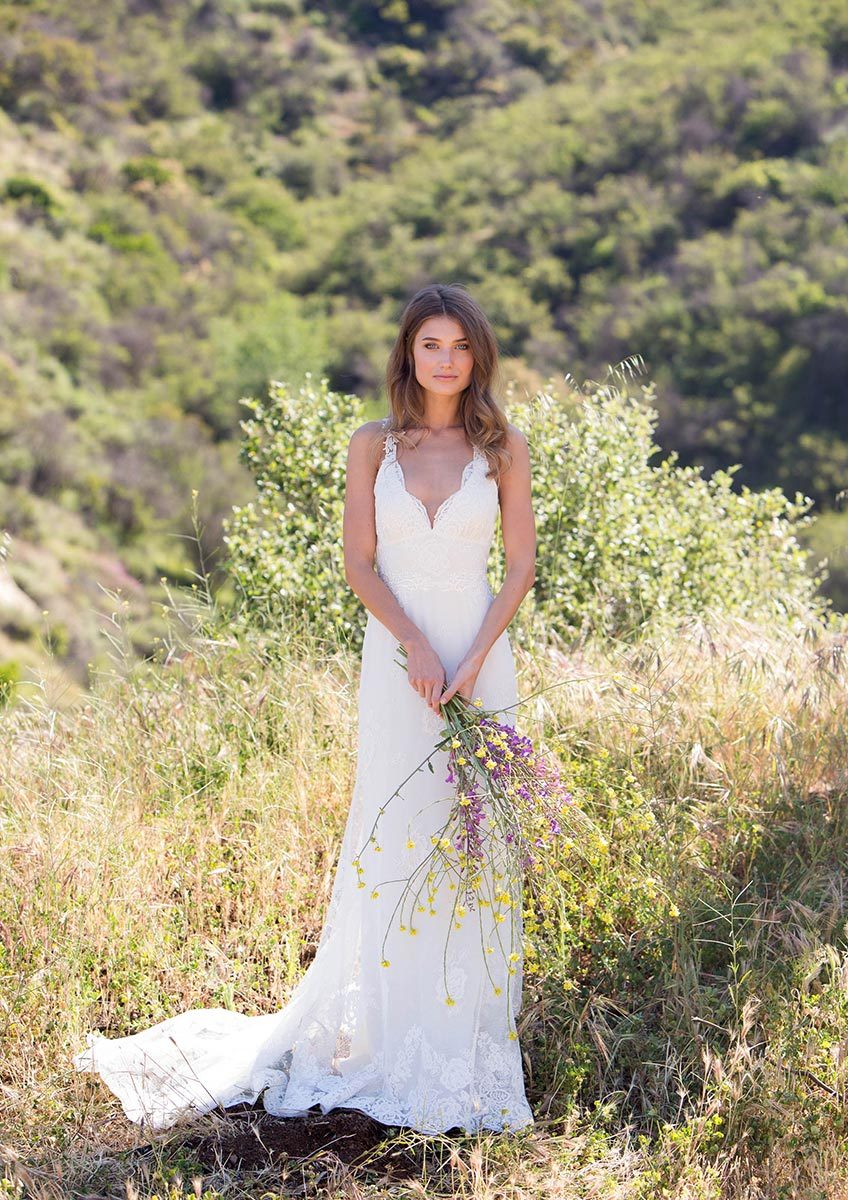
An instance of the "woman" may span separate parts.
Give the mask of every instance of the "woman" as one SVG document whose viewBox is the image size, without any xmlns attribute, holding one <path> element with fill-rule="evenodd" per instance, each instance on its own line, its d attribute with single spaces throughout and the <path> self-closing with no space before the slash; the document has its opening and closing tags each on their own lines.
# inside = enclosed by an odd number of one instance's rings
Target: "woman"
<svg viewBox="0 0 848 1200">
<path fill-rule="evenodd" d="M 418 292 L 406 306 L 386 374 L 391 417 L 359 427 L 349 442 L 343 531 L 346 580 L 368 609 L 359 690 L 359 748 L 355 785 L 330 902 L 315 957 L 281 1011 L 255 1017 L 213 1008 L 186 1012 L 127 1038 L 106 1039 L 89 1034 L 89 1047 L 73 1060 L 80 1070 L 96 1070 L 119 1097 L 129 1118 L 159 1128 L 188 1115 L 259 1098 L 272 1115 L 302 1115 L 314 1106 L 356 1108 L 385 1123 L 437 1134 L 453 1128 L 511 1130 L 532 1124 L 514 1025 L 505 1015 L 521 1008 L 521 964 L 486 959 L 478 921 L 456 922 L 448 894 L 434 895 L 406 925 L 396 920 L 397 900 L 451 806 L 446 749 L 432 756 L 433 771 L 415 769 L 432 751 L 443 722 L 440 707 L 456 693 L 505 710 L 517 701 L 514 661 L 505 630 L 534 580 L 535 538 L 527 441 L 505 418 L 489 390 L 497 362 L 497 345 L 487 318 L 462 287 L 434 285 Z M 485 573 L 499 504 L 507 565 L 504 585 L 493 598 Z M 376 818 L 380 837 L 368 840 Z"/>
</svg>

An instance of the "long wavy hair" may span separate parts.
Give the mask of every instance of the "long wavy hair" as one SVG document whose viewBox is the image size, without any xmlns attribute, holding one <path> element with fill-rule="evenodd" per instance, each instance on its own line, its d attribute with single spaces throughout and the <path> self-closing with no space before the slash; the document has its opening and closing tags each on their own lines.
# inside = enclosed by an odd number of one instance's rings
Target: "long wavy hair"
<svg viewBox="0 0 848 1200">
<path fill-rule="evenodd" d="M 473 354 L 472 378 L 460 397 L 459 416 L 469 442 L 485 455 L 489 466 L 487 473 L 498 480 L 511 463 L 513 457 L 506 447 L 508 421 L 493 393 L 493 386 L 499 371 L 497 340 L 487 317 L 465 288 L 458 284 L 433 284 L 420 289 L 407 303 L 401 316 L 399 330 L 387 363 L 386 384 L 389 407 L 389 429 L 404 446 L 415 446 L 409 431 L 423 429 L 425 413 L 423 391 L 415 376 L 413 345 L 419 328 L 429 317 L 443 315 L 454 319 L 460 324 Z"/>
</svg>

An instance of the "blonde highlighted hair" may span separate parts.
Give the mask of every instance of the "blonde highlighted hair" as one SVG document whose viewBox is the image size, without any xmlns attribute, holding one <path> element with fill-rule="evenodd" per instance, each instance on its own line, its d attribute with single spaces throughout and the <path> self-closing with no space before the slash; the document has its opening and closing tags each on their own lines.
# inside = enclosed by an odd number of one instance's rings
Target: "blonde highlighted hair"
<svg viewBox="0 0 848 1200">
<path fill-rule="evenodd" d="M 390 430 L 403 445 L 413 446 L 408 431 L 424 428 L 424 401 L 422 389 L 415 376 L 413 349 L 414 339 L 424 321 L 433 316 L 447 316 L 460 323 L 474 359 L 471 381 L 460 397 L 458 418 L 463 425 L 468 441 L 485 455 L 489 466 L 488 474 L 499 480 L 513 459 L 506 446 L 508 422 L 492 391 L 498 372 L 498 350 L 496 338 L 488 319 L 464 287 L 458 284 L 433 284 L 420 289 L 407 303 L 401 316 L 399 329 L 387 363 L 386 386 L 389 408 L 389 420 L 380 437 Z"/>
</svg>

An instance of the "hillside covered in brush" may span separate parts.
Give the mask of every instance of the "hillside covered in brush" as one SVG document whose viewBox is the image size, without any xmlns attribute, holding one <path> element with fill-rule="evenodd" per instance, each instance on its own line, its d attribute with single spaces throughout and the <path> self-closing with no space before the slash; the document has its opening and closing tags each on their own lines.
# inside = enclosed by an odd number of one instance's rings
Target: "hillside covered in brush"
<svg viewBox="0 0 848 1200">
<path fill-rule="evenodd" d="M 532 391 L 551 376 L 596 377 L 607 364 L 638 353 L 658 386 L 659 442 L 710 471 L 738 461 L 737 484 L 803 491 L 823 514 L 809 534 L 817 553 L 831 553 L 829 588 L 843 607 L 848 568 L 837 552 L 847 528 L 836 497 L 848 480 L 848 441 L 840 408 L 848 362 L 848 233 L 845 220 L 848 191 L 848 15 L 839 0 L 655 3 L 467 0 L 313 3 L 296 0 L 130 0 L 71 7 L 52 0 L 0 6 L 0 526 L 9 534 L 0 657 L 25 666 L 38 660 L 43 639 L 62 656 L 73 682 L 84 684 L 101 650 L 96 630 L 113 588 L 130 602 L 133 652 L 149 653 L 161 627 L 155 606 L 161 577 L 183 582 L 220 561 L 223 520 L 253 489 L 238 453 L 241 396 L 264 395 L 272 378 L 296 385 L 310 372 L 382 411 L 382 369 L 404 300 L 432 279 L 465 283 L 490 313 L 503 349 L 507 377 Z M 193 541 L 192 488 L 203 528 Z"/>
</svg>

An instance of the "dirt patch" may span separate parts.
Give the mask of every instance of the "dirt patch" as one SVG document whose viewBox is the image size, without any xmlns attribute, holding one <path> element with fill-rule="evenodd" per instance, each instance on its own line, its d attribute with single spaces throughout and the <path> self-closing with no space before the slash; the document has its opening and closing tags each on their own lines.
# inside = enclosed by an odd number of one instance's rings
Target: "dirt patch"
<svg viewBox="0 0 848 1200">
<path fill-rule="evenodd" d="M 285 1118 L 271 1116 L 264 1109 L 232 1107 L 212 1134 L 186 1139 L 182 1144 L 208 1170 L 225 1169 L 229 1171 L 255 1170 L 277 1165 L 288 1159 L 303 1159 L 317 1154 L 331 1153 L 350 1166 L 366 1161 L 369 1168 L 400 1179 L 409 1177 L 419 1170 L 420 1164 L 409 1150 L 397 1145 L 392 1146 L 393 1136 L 401 1132 L 400 1128 L 385 1126 L 359 1110 L 341 1107 L 324 1114 L 317 1108 L 305 1116 Z M 375 1153 L 376 1148 L 385 1142 L 385 1147 Z"/>
</svg>

